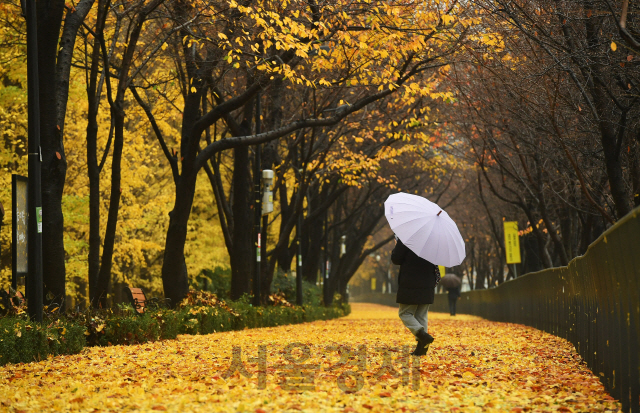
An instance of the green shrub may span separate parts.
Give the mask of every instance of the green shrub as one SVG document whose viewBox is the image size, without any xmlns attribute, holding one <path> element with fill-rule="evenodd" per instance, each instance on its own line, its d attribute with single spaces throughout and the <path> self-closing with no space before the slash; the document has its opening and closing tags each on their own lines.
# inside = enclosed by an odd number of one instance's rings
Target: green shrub
<svg viewBox="0 0 640 413">
<path fill-rule="evenodd" d="M 283 293 L 287 301 L 292 303 L 296 302 L 296 276 L 288 275 L 280 270 L 278 270 L 272 282 L 271 289 L 274 293 L 281 292 Z M 303 305 L 320 306 L 322 303 L 322 299 L 323 295 L 322 288 L 314 283 L 309 282 L 303 279 L 302 281 L 303 293 Z"/>
<path fill-rule="evenodd" d="M 95 314 L 89 319 L 84 320 L 88 325 L 88 337 L 87 344 L 103 346 L 122 344 L 136 344 L 156 341 L 162 339 L 174 339 L 179 334 L 187 334 L 192 333 L 184 328 L 185 321 L 183 312 L 166 309 L 158 309 L 140 314 L 136 314 L 130 305 L 120 307 L 119 315 L 112 312 L 103 312 L 99 314 Z"/>
<path fill-rule="evenodd" d="M 116 312 L 109 310 L 88 310 L 81 313 L 70 313 L 55 320 L 44 323 L 35 323 L 19 317 L 0 317 L 0 364 L 36 361 L 51 355 L 78 353 L 85 346 L 102 346 L 122 344 L 136 344 L 166 339 L 176 338 L 178 334 L 207 334 L 224 331 L 239 330 L 246 328 L 269 327 L 335 318 L 350 314 L 350 306 L 346 304 L 336 304 L 328 308 L 308 305 L 303 307 L 287 305 L 256 307 L 252 305 L 250 296 L 244 296 L 238 301 L 226 303 L 198 292 L 193 297 L 193 303 L 210 303 L 210 305 L 187 305 L 178 309 L 157 309 L 148 311 L 141 315 L 137 314 L 130 305 L 120 306 Z"/>
<path fill-rule="evenodd" d="M 224 299 L 228 298 L 228 291 L 230 291 L 231 285 L 231 272 L 230 268 L 224 268 L 217 266 L 213 270 L 207 269 L 202 270 L 200 274 L 196 276 L 195 285 L 193 285 L 193 289 L 200 291 L 207 291 L 216 294 L 219 298 Z"/>
<path fill-rule="evenodd" d="M 2 317 L 0 321 L 0 364 L 27 362 L 42 360 L 51 355 L 79 353 L 85 345 L 85 327 L 72 322 L 57 320 L 49 324 L 32 322 L 19 317 Z"/>
</svg>

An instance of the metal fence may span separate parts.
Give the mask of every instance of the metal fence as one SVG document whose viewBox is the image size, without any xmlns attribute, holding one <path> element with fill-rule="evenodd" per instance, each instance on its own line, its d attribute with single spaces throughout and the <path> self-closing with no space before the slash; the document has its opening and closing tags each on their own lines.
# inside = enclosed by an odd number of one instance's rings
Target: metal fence
<svg viewBox="0 0 640 413">
<path fill-rule="evenodd" d="M 640 413 L 640 346 L 638 334 L 640 330 L 640 208 L 636 208 L 598 238 L 589 248 L 586 254 L 571 261 L 568 266 L 530 273 L 487 290 L 479 290 L 463 293 L 457 304 L 457 312 L 476 315 L 490 320 L 524 324 L 564 338 L 571 342 L 592 371 L 599 377 L 609 393 L 621 402 L 624 412 Z M 430 311 L 448 312 L 447 294 L 437 294 Z M 391 301 L 386 297 L 367 297 L 369 302 Z"/>
</svg>

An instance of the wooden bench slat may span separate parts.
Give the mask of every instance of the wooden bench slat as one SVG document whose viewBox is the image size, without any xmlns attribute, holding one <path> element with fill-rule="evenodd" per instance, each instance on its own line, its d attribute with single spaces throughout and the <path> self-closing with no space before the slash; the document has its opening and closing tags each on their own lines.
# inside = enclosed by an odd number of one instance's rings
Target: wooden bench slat
<svg viewBox="0 0 640 413">
<path fill-rule="evenodd" d="M 9 289 L 3 290 L 6 294 L 6 299 L 8 300 L 8 304 L 15 308 L 16 309 L 23 303 L 25 299 L 23 294 L 19 291 L 16 291 L 14 296 L 12 297 Z"/>
<path fill-rule="evenodd" d="M 142 314 L 144 313 L 146 305 L 146 300 L 147 302 L 146 296 L 141 288 L 131 287 L 125 287 L 125 291 L 129 297 L 130 301 L 137 313 Z"/>
</svg>

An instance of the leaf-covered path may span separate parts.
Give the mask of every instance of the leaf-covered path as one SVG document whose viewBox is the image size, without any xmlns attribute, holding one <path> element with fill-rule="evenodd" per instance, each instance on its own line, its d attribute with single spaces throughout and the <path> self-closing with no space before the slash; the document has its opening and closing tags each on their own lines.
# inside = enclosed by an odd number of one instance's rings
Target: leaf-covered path
<svg viewBox="0 0 640 413">
<path fill-rule="evenodd" d="M 204 336 L 181 336 L 177 339 L 141 345 L 86 349 L 82 354 L 56 357 L 37 363 L 0 367 L 0 411 L 19 412 L 63 411 L 214 411 L 247 412 L 311 411 L 358 412 L 383 411 L 450 412 L 583 412 L 618 411 L 620 405 L 612 400 L 598 380 L 580 360 L 573 347 L 564 340 L 528 327 L 486 321 L 475 317 L 430 314 L 430 332 L 436 338 L 427 356 L 420 359 L 419 384 L 415 370 L 405 368 L 413 358 L 406 356 L 406 349 L 415 345 L 410 334 L 401 324 L 393 308 L 367 304 L 352 304 L 353 313 L 345 318 L 298 325 L 220 333 Z M 288 358 L 298 363 L 307 357 L 303 353 L 309 348 L 307 366 L 299 372 L 310 374 L 307 385 L 315 390 L 298 391 L 297 378 L 282 378 L 283 374 L 295 375 L 295 370 L 285 370 L 287 344 L 300 343 Z M 231 367 L 233 345 L 240 351 L 249 379 L 236 372 L 225 380 L 225 372 Z M 339 360 L 338 353 L 332 346 L 342 349 L 343 354 L 349 354 L 345 349 L 351 347 L 354 362 L 343 367 L 335 367 Z M 367 358 L 359 392 L 348 391 L 357 387 L 358 353 L 361 361 Z M 258 370 L 263 370 L 266 358 L 266 389 L 260 389 Z M 247 358 L 259 358 L 261 344 L 266 356 L 251 363 Z M 389 361 L 392 368 L 382 368 Z"/>
</svg>

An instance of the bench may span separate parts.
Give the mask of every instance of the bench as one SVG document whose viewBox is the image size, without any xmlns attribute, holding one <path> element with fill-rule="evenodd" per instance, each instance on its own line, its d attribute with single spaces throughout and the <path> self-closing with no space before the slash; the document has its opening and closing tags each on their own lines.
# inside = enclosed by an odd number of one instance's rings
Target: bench
<svg viewBox="0 0 640 413">
<path fill-rule="evenodd" d="M 15 295 L 12 299 L 16 305 L 20 305 L 25 299 L 24 295 L 19 291 L 16 291 Z M 7 290 L 7 293 L 9 293 L 9 290 Z"/>
<path fill-rule="evenodd" d="M 140 288 L 124 287 L 124 291 L 137 314 L 143 314 L 145 310 L 147 302 L 146 296 L 143 290 Z"/>
<path fill-rule="evenodd" d="M 14 296 L 9 289 L 4 290 L 0 290 L 0 294 L 1 298 L 4 303 L 5 311 L 12 307 L 14 311 L 19 309 L 24 303 L 25 299 L 23 294 L 19 291 L 15 291 Z"/>
</svg>

